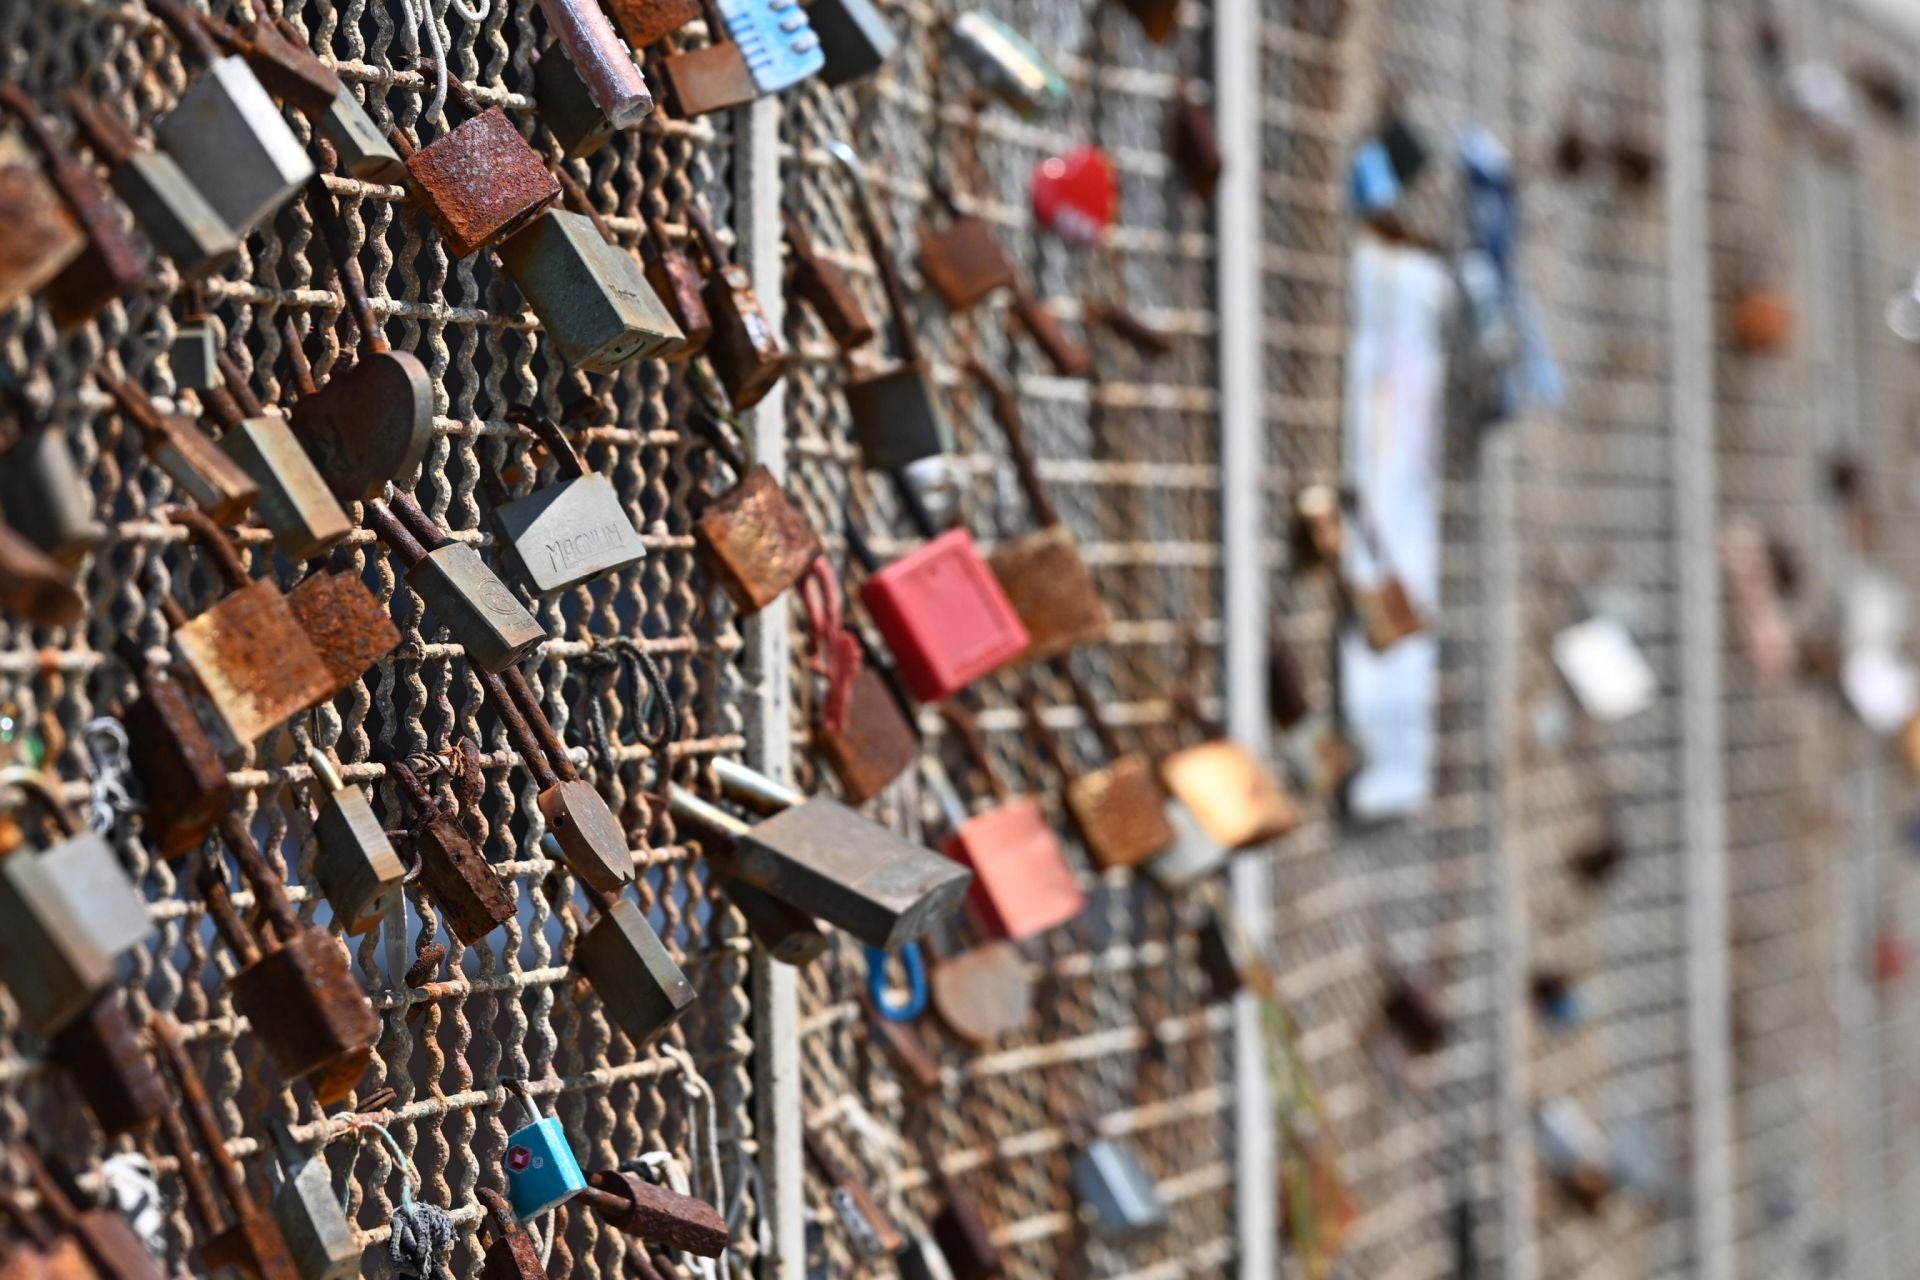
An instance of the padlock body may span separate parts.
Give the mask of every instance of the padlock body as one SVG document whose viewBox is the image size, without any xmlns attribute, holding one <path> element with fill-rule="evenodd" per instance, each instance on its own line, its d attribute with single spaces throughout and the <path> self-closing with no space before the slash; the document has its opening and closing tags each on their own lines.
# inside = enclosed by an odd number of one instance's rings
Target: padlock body
<svg viewBox="0 0 1920 1280">
<path fill-rule="evenodd" d="M 954 1273 L 938 1244 L 932 1236 L 914 1236 L 895 1256 L 894 1263 L 901 1280 L 955 1280 Z"/>
<path fill-rule="evenodd" d="M 1030 640 L 1013 608 L 965 529 L 952 529 L 869 577 L 861 587 L 861 598 L 894 655 L 899 676 L 913 697 L 923 702 L 939 702 L 1021 656 Z"/>
<path fill-rule="evenodd" d="M 704 349 L 712 334 L 712 324 L 704 297 L 705 282 L 691 258 L 677 246 L 663 252 L 650 242 L 644 249 L 644 270 L 647 280 L 684 337 L 679 346 L 661 353 L 661 359 L 671 362 L 687 359 Z"/>
<path fill-rule="evenodd" d="M 404 181 L 407 168 L 390 142 L 347 86 L 342 84 L 318 122 L 319 130 L 335 149 L 342 172 L 359 181 L 396 185 Z"/>
<path fill-rule="evenodd" d="M 171 414 L 162 420 L 162 434 L 145 442 L 145 451 L 175 486 L 215 523 L 226 525 L 239 523 L 259 496 L 258 487 L 251 477 L 191 419 Z"/>
<path fill-rule="evenodd" d="M 399 645 L 401 638 L 389 612 L 357 576 L 349 571 L 331 572 L 322 571 L 308 575 L 286 594 L 289 608 L 329 675 L 330 699 L 350 686 Z"/>
<path fill-rule="evenodd" d="M 155 932 L 146 901 L 106 838 L 89 831 L 65 839 L 38 856 L 39 870 L 45 874 L 70 915 L 79 920 L 96 947 L 112 958 L 144 943 Z"/>
<path fill-rule="evenodd" d="M 398 906 L 406 871 L 375 813 L 363 788 L 348 786 L 328 794 L 320 801 L 313 825 L 316 848 L 313 871 L 321 889 L 346 933 L 357 936 L 368 932 Z"/>
<path fill-rule="evenodd" d="M 682 345 L 684 336 L 631 254 L 607 242 L 588 217 L 562 210 L 550 210 L 498 247 L 499 257 L 565 361 L 587 372 L 609 372 L 636 358 L 652 358 Z"/>
<path fill-rule="evenodd" d="M 1382 652 L 1422 631 L 1425 623 L 1398 576 L 1390 576 L 1376 586 L 1353 589 L 1350 594 L 1355 612 L 1369 647 L 1376 652 Z"/>
<path fill-rule="evenodd" d="M 245 237 L 298 191 L 314 174 L 313 164 L 251 68 L 238 56 L 221 57 L 190 85 L 174 109 L 154 127 L 156 141 L 178 164 L 191 184 L 206 197 L 220 219 L 240 237 Z"/>
<path fill-rule="evenodd" d="M 271 1210 L 302 1280 L 343 1280 L 359 1271 L 363 1252 L 333 1186 L 327 1162 L 317 1156 L 304 1159 L 288 1170 L 272 1199 Z"/>
<path fill-rule="evenodd" d="M 681 1016 L 697 997 L 693 986 L 641 912 L 637 904 L 624 896 L 603 912 L 577 944 L 575 962 L 589 979 L 609 1018 L 639 1048 L 643 1048 Z"/>
<path fill-rule="evenodd" d="M 535 65 L 534 96 L 540 116 L 569 159 L 585 158 L 595 153 L 618 131 L 611 117 L 602 109 L 575 67 L 558 46 L 552 46 L 540 56 Z"/>
<path fill-rule="evenodd" d="M 1090 1213 L 1092 1231 L 1103 1239 L 1120 1243 L 1144 1241 L 1165 1232 L 1172 1220 L 1153 1178 L 1131 1149 L 1112 1139 L 1098 1137 L 1073 1155 L 1069 1179 L 1077 1200 Z"/>
<path fill-rule="evenodd" d="M 27 431 L 0 456 L 0 507 L 8 524 L 64 568 L 76 568 L 104 535 L 104 528 L 96 518 L 92 495 L 75 464 L 64 432 L 53 427 Z"/>
<path fill-rule="evenodd" d="M 662 59 L 657 66 L 664 82 L 666 99 L 673 116 L 685 120 L 751 103 L 760 94 L 739 46 L 727 40 L 698 49 L 679 52 Z"/>
<path fill-rule="evenodd" d="M 990 1228 L 976 1202 L 956 1189 L 948 1198 L 932 1223 L 932 1232 L 953 1272 L 954 1280 L 992 1280 L 1003 1273 L 1004 1265 Z"/>
<path fill-rule="evenodd" d="M 1033 983 L 1016 946 L 1008 940 L 984 942 L 939 961 L 933 968 L 928 981 L 931 1004 L 941 1019 L 956 1036 L 978 1047 L 989 1048 L 1006 1036 L 1020 1032 L 1031 1019 L 1033 1004 Z"/>
<path fill-rule="evenodd" d="M 681 1194 L 654 1183 L 631 1170 L 601 1170 L 590 1175 L 589 1182 L 596 1189 L 626 1200 L 626 1210 L 605 1216 L 607 1221 L 618 1229 L 650 1243 L 707 1258 L 719 1258 L 730 1246 L 730 1233 L 724 1219 L 714 1207 L 693 1196 Z"/>
<path fill-rule="evenodd" d="M 921 739 L 881 675 L 865 663 L 853 679 L 845 720 L 837 730 L 815 718 L 812 744 L 838 778 L 844 799 L 851 805 L 862 806 L 918 762 Z"/>
<path fill-rule="evenodd" d="M 990 223 L 977 216 L 955 217 L 946 227 L 937 230 L 923 224 L 919 229 L 920 261 L 927 281 L 953 311 L 966 311 L 1000 290 L 1014 287 L 1016 274 Z"/>
<path fill-rule="evenodd" d="M 421 869 L 419 877 L 450 931 L 463 945 L 477 945 L 515 913 L 512 893 L 479 849 L 455 820 L 441 815 L 428 821 L 419 831 L 415 846 Z"/>
<path fill-rule="evenodd" d="M 224 326 L 215 318 L 205 315 L 183 319 L 176 327 L 173 339 L 168 349 L 168 362 L 177 385 L 185 389 L 205 391 L 221 384 L 222 378 L 217 357 L 225 339 Z"/>
<path fill-rule="evenodd" d="M 148 1126 L 172 1105 L 171 1098 L 129 1015 L 122 992 L 110 989 L 102 993 L 86 1010 L 66 1023 L 48 1041 L 48 1058 L 68 1074 L 104 1135 L 110 1139 Z"/>
<path fill-rule="evenodd" d="M 162 858 L 175 859 L 197 848 L 232 804 L 231 781 L 214 743 L 199 720 L 184 689 L 165 676 L 149 679 L 143 692 L 123 716 L 129 739 L 129 759 L 141 780 L 145 806 L 141 821 L 148 841 Z"/>
<path fill-rule="evenodd" d="M 424 365 L 410 353 L 389 351 L 364 355 L 356 365 L 331 377 L 325 385 L 292 406 L 291 427 L 335 497 L 344 503 L 380 498 L 388 481 L 402 482 L 418 468 L 433 437 L 434 387 Z"/>
<path fill-rule="evenodd" d="M 517 1219 L 524 1223 L 567 1201 L 586 1187 L 586 1180 L 559 1119 L 548 1115 L 510 1134 L 503 1162 L 508 1198 Z"/>
<path fill-rule="evenodd" d="M 308 1079 L 323 1105 L 343 1100 L 359 1081 L 380 1031 L 380 1021 L 353 975 L 343 944 L 326 931 L 309 926 L 232 977 L 231 992 L 235 1008 L 249 1019 L 277 1067 L 288 1080 Z"/>
<path fill-rule="evenodd" d="M 944 842 L 943 852 L 975 872 L 968 899 L 976 922 L 987 936 L 1020 942 L 1076 918 L 1085 906 L 1085 897 L 1054 830 L 1035 799 L 1021 797 L 973 816 Z"/>
<path fill-rule="evenodd" d="M 956 446 L 953 432 L 929 370 L 922 364 L 903 363 L 881 372 L 850 378 L 844 389 L 863 466 L 876 471 L 898 470 L 920 460 L 953 452 Z"/>
<path fill-rule="evenodd" d="M 7 986 L 26 1026 L 45 1037 L 79 1015 L 113 979 L 115 954 L 101 947 L 35 853 L 20 852 L 0 860 L 0 931 L 8 941 L 0 950 L 0 981 Z"/>
<path fill-rule="evenodd" d="M 727 896 L 744 919 L 756 943 L 775 961 L 796 967 L 806 966 L 824 953 L 829 941 L 812 917 L 767 893 L 743 882 L 722 877 L 722 885 Z"/>
<path fill-rule="evenodd" d="M 593 473 L 545 487 L 498 507 L 492 514 L 504 542 L 502 561 L 509 575 L 535 596 L 548 595 L 633 566 L 645 557 L 645 547 L 611 481 L 604 475 Z"/>
<path fill-rule="evenodd" d="M 1075 539 L 1065 525 L 1057 524 L 998 545 L 989 559 L 989 565 L 1031 640 L 1022 660 L 1033 661 L 1055 657 L 1079 647 L 1104 641 L 1111 625 L 1111 618 Z"/>
<path fill-rule="evenodd" d="M 517 1230 L 512 1235 L 497 1239 L 487 1246 L 483 1254 L 480 1280 L 547 1280 L 547 1271 L 531 1238 L 526 1232 Z"/>
<path fill-rule="evenodd" d="M 544 630 L 472 547 L 464 543 L 451 542 L 430 552 L 408 572 L 407 582 L 467 652 L 468 659 L 483 670 L 496 674 L 517 662 L 546 639 Z"/>
<path fill-rule="evenodd" d="M 562 850 L 569 869 L 591 888 L 603 893 L 616 894 L 635 879 L 634 859 L 622 826 L 594 785 L 580 778 L 562 781 L 542 791 L 538 803 L 549 830 Z"/>
<path fill-rule="evenodd" d="M 1160 779 L 1170 795 L 1184 805 L 1212 839 L 1232 850 L 1249 847 L 1284 835 L 1300 823 L 1300 812 L 1272 772 L 1243 746 L 1230 740 L 1219 739 L 1171 753 L 1160 761 Z"/>
<path fill-rule="evenodd" d="M 729 35 L 743 56 L 758 95 L 777 95 L 820 72 L 825 59 L 805 8 L 792 0 L 718 0 L 717 5 Z"/>
<path fill-rule="evenodd" d="M 256 513 L 273 533 L 276 548 L 292 559 L 303 560 L 319 555 L 344 540 L 353 526 L 284 418 L 275 413 L 246 419 L 222 435 L 220 445 L 259 487 Z"/>
<path fill-rule="evenodd" d="M 876 5 L 870 0 L 816 0 L 806 11 L 819 43 L 824 60 L 819 75 L 829 85 L 838 86 L 873 74 L 891 57 L 897 46 L 897 39 Z"/>
<path fill-rule="evenodd" d="M 419 190 L 424 210 L 442 237 L 448 254 L 457 260 L 524 229 L 561 195 L 557 181 L 498 106 L 489 108 L 413 153 L 406 161 L 407 170 Z"/>
<path fill-rule="evenodd" d="M 756 465 L 730 490 L 707 507 L 695 522 L 693 534 L 705 561 L 736 608 L 744 616 L 756 613 L 797 583 L 822 552 L 822 545 L 803 509 L 764 466 Z"/>
<path fill-rule="evenodd" d="M 1144 863 L 1144 870 L 1160 888 L 1170 893 L 1181 892 L 1217 872 L 1226 865 L 1232 850 L 1210 835 L 1190 809 L 1177 799 L 1168 798 L 1163 810 L 1165 821 L 1175 837 L 1164 849 Z"/>
<path fill-rule="evenodd" d="M 126 1217 L 117 1211 L 101 1208 L 82 1209 L 74 1226 L 76 1238 L 81 1242 L 92 1280 L 164 1280 L 165 1273 L 147 1246 L 135 1233 Z"/>
<path fill-rule="evenodd" d="M 0 241 L 0 309 L 11 309 L 16 302 L 48 284 L 74 261 L 88 245 L 85 233 L 19 134 L 11 129 L 0 132 L 0 217 L 10 233 Z"/>
<path fill-rule="evenodd" d="M 175 631 L 173 643 L 235 743 L 249 745 L 296 714 L 331 696 L 329 675 L 276 585 L 258 578 L 232 591 Z"/>
<path fill-rule="evenodd" d="M 1166 797 L 1150 763 L 1143 755 L 1127 754 L 1096 770 L 1069 779 L 1064 792 L 1064 803 L 1094 862 L 1103 869 L 1136 867 L 1165 850 L 1177 838 L 1165 815 Z"/>
<path fill-rule="evenodd" d="M 639 51 L 655 43 L 701 16 L 699 0 L 606 0 L 605 7 L 618 32 L 634 50 Z"/>
<path fill-rule="evenodd" d="M 715 859 L 722 870 L 873 946 L 891 949 L 920 936 L 957 909 L 973 876 L 966 869 L 824 797 L 815 797 L 760 822 Z"/>
<path fill-rule="evenodd" d="M 872 341 L 876 331 L 845 271 L 838 264 L 817 256 L 809 258 L 794 258 L 791 264 L 794 291 L 813 309 L 839 349 L 846 354 Z"/>
<path fill-rule="evenodd" d="M 731 263 L 714 272 L 706 282 L 702 296 L 713 329 L 706 350 L 733 409 L 743 412 L 760 402 L 785 373 L 787 357 L 776 334 L 760 306 L 747 270 Z"/>
<path fill-rule="evenodd" d="M 191 281 L 222 269 L 235 260 L 240 242 L 234 231 L 167 152 L 143 149 L 135 152 L 110 172 L 111 186 L 131 210 L 155 249 L 171 259 L 183 278 Z"/>
<path fill-rule="evenodd" d="M 956 50 L 988 89 L 1021 116 L 1034 116 L 1063 102 L 1066 96 L 1066 82 L 1029 40 L 1000 20 L 976 9 L 958 15 L 950 26 Z"/>
</svg>

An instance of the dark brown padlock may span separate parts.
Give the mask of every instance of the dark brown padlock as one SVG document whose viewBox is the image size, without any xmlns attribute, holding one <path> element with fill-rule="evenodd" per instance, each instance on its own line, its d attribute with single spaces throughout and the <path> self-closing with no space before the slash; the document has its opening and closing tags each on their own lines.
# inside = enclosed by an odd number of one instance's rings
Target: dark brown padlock
<svg viewBox="0 0 1920 1280">
<path fill-rule="evenodd" d="M 59 1229 L 78 1243 L 99 1280 L 163 1280 L 165 1273 L 123 1215 L 97 1206 L 82 1207 L 29 1143 L 21 1143 L 16 1150 L 27 1166 L 30 1180 L 41 1205 Z"/>
<path fill-rule="evenodd" d="M 695 413 L 693 424 L 739 478 L 733 486 L 700 510 L 693 527 L 694 540 L 704 563 L 743 617 L 759 612 L 798 582 L 822 552 L 821 542 L 803 508 L 765 466 L 748 464 L 746 456 L 713 415 Z"/>
<path fill-rule="evenodd" d="M 198 847 L 233 802 L 232 783 L 216 746 L 194 711 L 188 694 L 166 671 L 153 668 L 132 638 L 124 635 L 116 640 L 116 651 L 138 683 L 139 695 L 122 716 L 129 740 L 129 758 L 142 783 L 144 803 L 142 823 L 148 844 L 163 858 L 176 859 Z"/>
<path fill-rule="evenodd" d="M 521 230 L 561 197 L 559 183 L 498 106 L 485 108 L 457 78 L 449 76 L 450 96 L 469 117 L 432 142 L 403 155 L 419 204 L 442 238 L 450 258 L 462 259 Z"/>
<path fill-rule="evenodd" d="M 1181 8 L 1180 0 L 1120 0 L 1121 5 L 1137 20 L 1146 38 L 1155 45 L 1165 44 L 1178 28 Z"/>
<path fill-rule="evenodd" d="M 943 1171 L 939 1175 L 944 1194 L 942 1204 L 931 1225 L 933 1235 L 955 1280 L 993 1280 L 1004 1275 L 1004 1263 L 988 1222 L 978 1202 Z"/>
<path fill-rule="evenodd" d="M 788 357 L 759 303 L 750 274 L 742 266 L 728 262 L 717 235 L 704 212 L 690 205 L 686 214 L 707 262 L 703 298 L 713 331 L 705 349 L 733 409 L 738 412 L 758 404 L 786 372 Z"/>
<path fill-rule="evenodd" d="M 699 0 L 603 0 L 603 6 L 622 37 L 636 51 L 648 48 L 702 15 Z"/>
<path fill-rule="evenodd" d="M 117 988 L 103 992 L 87 1010 L 58 1030 L 48 1042 L 48 1059 L 61 1068 L 85 1101 L 103 1135 L 110 1138 L 147 1128 L 170 1105 L 165 1086 L 128 1012 L 125 994 Z"/>
<path fill-rule="evenodd" d="M 1448 1021 L 1432 991 L 1401 973 L 1390 977 L 1381 1005 L 1382 1016 L 1387 1026 L 1408 1053 L 1414 1056 L 1428 1056 L 1444 1047 L 1448 1036 Z"/>
<path fill-rule="evenodd" d="M 69 627 L 86 616 L 86 600 L 75 586 L 73 574 L 10 526 L 0 519 L 0 608 L 36 627 Z"/>
<path fill-rule="evenodd" d="M 789 277 L 794 294 L 812 309 L 842 353 L 848 353 L 870 342 L 875 337 L 875 327 L 862 306 L 846 272 L 817 249 L 804 225 L 789 212 L 783 210 L 783 223 L 789 255 Z"/>
<path fill-rule="evenodd" d="M 1276 627 L 1270 630 L 1268 656 L 1268 690 L 1270 715 L 1280 729 L 1291 729 L 1312 711 L 1313 703 L 1305 670 L 1297 655 Z"/>
<path fill-rule="evenodd" d="M 492 1187 L 479 1187 L 474 1191 L 484 1210 L 480 1229 L 484 1247 L 480 1280 L 547 1280 L 547 1269 L 532 1238 L 520 1225 L 506 1197 Z"/>
<path fill-rule="evenodd" d="M 1211 203 L 1224 167 L 1217 128 L 1211 111 L 1194 97 L 1189 82 L 1182 75 L 1178 98 L 1173 108 L 1170 147 L 1175 166 L 1189 188 L 1204 203 Z"/>
<path fill-rule="evenodd" d="M 595 1171 L 588 1175 L 589 1189 L 579 1197 L 616 1229 L 645 1242 L 707 1258 L 721 1257 L 730 1246 L 730 1235 L 725 1220 L 715 1208 L 697 1197 L 681 1194 L 656 1184 L 638 1173 L 626 1169 Z"/>
<path fill-rule="evenodd" d="M 1069 378 L 1084 378 L 1092 373 L 1094 366 L 1093 356 L 1088 348 L 1071 337 L 1054 311 L 1032 291 L 1031 287 L 1022 282 L 1016 286 L 1014 298 L 1014 316 L 1040 349 L 1058 376 Z"/>
<path fill-rule="evenodd" d="M 830 940 L 812 917 L 765 892 L 737 879 L 722 876 L 717 879 L 727 898 L 739 912 L 755 942 L 774 961 L 798 968 L 808 965 L 825 953 Z"/>
<path fill-rule="evenodd" d="M 390 615 L 357 574 L 346 571 L 332 572 L 321 568 L 303 579 L 286 595 L 288 607 L 318 655 L 330 678 L 328 700 L 346 689 L 400 645 L 401 636 Z"/>
<path fill-rule="evenodd" d="M 461 824 L 438 804 L 419 777 L 404 764 L 390 758 L 383 761 L 404 797 L 402 805 L 411 809 L 413 822 L 404 829 L 403 843 L 410 847 L 419 868 L 419 883 L 438 909 L 449 931 L 464 945 L 475 946 L 515 914 L 513 894 Z"/>
<path fill-rule="evenodd" d="M 760 96 L 742 47 L 729 37 L 725 20 L 711 0 L 701 0 L 710 44 L 695 50 L 681 49 L 659 60 L 657 67 L 670 111 L 677 118 L 687 121 L 712 112 L 743 106 Z"/>
<path fill-rule="evenodd" d="M 1089 772 L 1079 772 L 1057 735 L 1048 728 L 1038 695 L 1029 687 L 1022 700 L 1030 727 L 1064 779 L 1063 803 L 1095 864 L 1105 869 L 1138 867 L 1169 847 L 1177 836 L 1166 815 L 1167 798 L 1150 761 L 1142 755 L 1125 751 L 1090 689 L 1061 658 L 1053 663 L 1053 670 L 1068 683 L 1085 719 L 1096 734 L 1109 763 Z"/>
<path fill-rule="evenodd" d="M 87 248 L 86 235 L 26 142 L 14 130 L 0 130 L 0 218 L 11 232 L 0 246 L 0 309 L 7 310 L 48 284 Z"/>
<path fill-rule="evenodd" d="M 97 380 L 114 400 L 119 411 L 143 437 L 143 452 L 159 466 L 175 487 L 217 524 L 238 524 L 260 495 L 252 478 L 202 430 L 193 418 L 179 414 L 160 414 L 142 387 L 125 379 L 100 374 Z"/>
<path fill-rule="evenodd" d="M 844 711 L 836 719 L 826 697 L 817 700 L 812 718 L 811 745 L 840 781 L 843 799 L 852 806 L 864 805 L 917 763 L 921 748 L 913 703 L 892 672 L 862 636 L 854 634 L 864 656 L 848 690 Z"/>
<path fill-rule="evenodd" d="M 704 298 L 705 281 L 688 252 L 672 241 L 660 219 L 650 218 L 642 244 L 643 267 L 648 281 L 682 331 L 683 345 L 662 355 L 663 361 L 674 362 L 690 358 L 704 349 L 712 335 L 712 322 Z"/>
<path fill-rule="evenodd" d="M 962 213 L 945 183 L 936 183 L 934 192 L 949 213 L 944 228 L 922 221 L 917 228 L 921 267 L 926 280 L 953 311 L 966 312 L 998 291 L 1016 287 L 1018 277 L 991 224 L 982 217 Z"/>
</svg>

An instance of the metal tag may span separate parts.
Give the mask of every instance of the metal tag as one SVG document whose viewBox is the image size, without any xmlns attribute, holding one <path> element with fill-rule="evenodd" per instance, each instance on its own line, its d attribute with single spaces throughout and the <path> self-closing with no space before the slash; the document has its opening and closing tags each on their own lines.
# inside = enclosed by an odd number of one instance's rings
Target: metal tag
<svg viewBox="0 0 1920 1280">
<path fill-rule="evenodd" d="M 587 372 L 609 372 L 636 358 L 652 358 L 684 345 L 684 335 L 630 253 L 607 242 L 589 217 L 563 210 L 548 210 L 528 227 L 499 246 L 499 258 L 555 344 L 562 359 Z"/>
</svg>

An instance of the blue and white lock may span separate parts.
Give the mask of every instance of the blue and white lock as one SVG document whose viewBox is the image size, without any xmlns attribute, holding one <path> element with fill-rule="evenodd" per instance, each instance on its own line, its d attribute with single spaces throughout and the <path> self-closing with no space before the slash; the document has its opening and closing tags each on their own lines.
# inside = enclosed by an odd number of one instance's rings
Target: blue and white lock
<svg viewBox="0 0 1920 1280">
<path fill-rule="evenodd" d="M 523 1223 L 544 1214 L 585 1189 L 586 1179 L 558 1118 L 540 1116 L 523 1085 L 510 1084 L 526 1107 L 531 1122 L 511 1134 L 503 1161 L 509 1201 L 517 1219 Z"/>
</svg>

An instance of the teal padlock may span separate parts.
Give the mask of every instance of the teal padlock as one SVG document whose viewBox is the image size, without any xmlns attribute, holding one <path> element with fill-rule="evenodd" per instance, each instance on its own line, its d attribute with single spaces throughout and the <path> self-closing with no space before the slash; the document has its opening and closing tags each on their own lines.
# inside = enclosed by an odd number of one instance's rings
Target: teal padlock
<svg viewBox="0 0 1920 1280">
<path fill-rule="evenodd" d="M 585 1177 L 557 1117 L 540 1117 L 523 1087 L 515 1088 L 529 1112 L 530 1122 L 510 1135 L 503 1162 L 509 1202 L 518 1221 L 526 1223 L 566 1201 L 587 1187 Z"/>
</svg>

